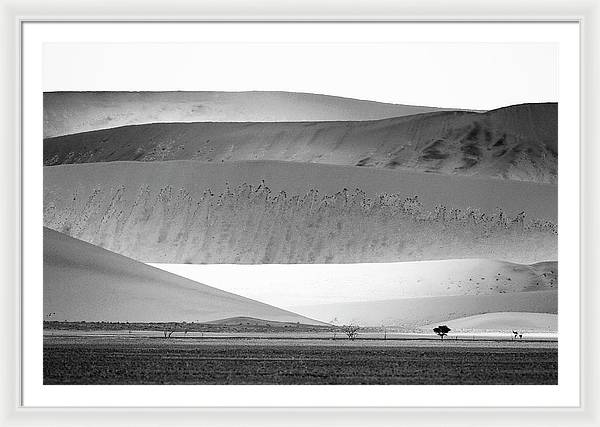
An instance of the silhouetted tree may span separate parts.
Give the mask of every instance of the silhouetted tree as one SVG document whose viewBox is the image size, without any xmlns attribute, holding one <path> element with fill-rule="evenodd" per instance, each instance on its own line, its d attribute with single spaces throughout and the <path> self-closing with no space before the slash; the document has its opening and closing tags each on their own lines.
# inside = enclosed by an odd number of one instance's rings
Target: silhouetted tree
<svg viewBox="0 0 600 427">
<path fill-rule="evenodd" d="M 438 334 L 443 341 L 444 336 L 448 334 L 451 330 L 448 326 L 444 325 L 442 325 L 432 329 L 437 334 L 437 336 Z"/>
<path fill-rule="evenodd" d="M 342 327 L 342 331 L 347 335 L 350 340 L 354 340 L 356 337 L 360 328 L 358 325 L 355 325 L 351 324 L 349 325 L 345 325 Z"/>
</svg>

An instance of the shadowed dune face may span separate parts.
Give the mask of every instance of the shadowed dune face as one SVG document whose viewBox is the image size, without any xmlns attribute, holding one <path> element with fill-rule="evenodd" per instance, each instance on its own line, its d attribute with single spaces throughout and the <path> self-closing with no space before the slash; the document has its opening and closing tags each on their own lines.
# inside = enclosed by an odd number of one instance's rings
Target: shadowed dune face
<svg viewBox="0 0 600 427">
<path fill-rule="evenodd" d="M 390 172 L 397 181 L 376 180 L 383 171 L 366 171 L 376 175 L 369 185 L 380 192 L 386 188 L 396 189 L 396 194 L 385 194 L 375 197 L 358 190 L 325 194 L 310 189 L 332 184 L 329 174 L 342 182 L 370 182 L 361 169 L 316 165 L 284 164 L 233 164 L 211 165 L 190 161 L 180 162 L 130 163 L 122 162 L 52 167 L 45 168 L 44 225 L 48 227 L 144 262 L 203 263 L 326 263 L 410 261 L 428 259 L 475 258 L 485 254 L 492 258 L 528 263 L 556 258 L 557 242 L 556 227 L 552 222 L 536 220 L 519 214 L 522 210 L 548 214 L 556 209 L 555 186 L 518 182 L 496 182 L 456 177 L 452 179 L 436 176 Z M 237 176 L 241 185 L 218 192 L 204 191 L 224 169 L 226 178 Z M 266 171 L 270 180 L 286 192 L 276 193 L 254 179 L 248 179 Z M 494 211 L 498 199 L 508 201 L 506 211 Z M 435 206 L 449 200 L 461 205 Z M 417 198 L 405 195 L 424 195 L 424 204 Z M 464 185 L 472 185 L 471 191 L 465 191 Z M 484 205 L 485 210 L 470 208 Z"/>
<path fill-rule="evenodd" d="M 46 320 L 143 322 L 196 321 L 209 321 L 234 317 L 251 317 L 267 320 L 311 324 L 320 323 L 288 311 L 207 286 L 152 267 L 48 229 L 44 227 L 44 315 Z"/>
<path fill-rule="evenodd" d="M 187 92 L 54 92 L 44 93 L 44 138 L 128 125 L 168 122 L 269 122 L 292 121 L 350 121 L 372 120 L 445 110 L 440 108 L 390 104 L 370 101 L 306 93 L 274 92 L 213 92 L 209 91 L 201 92 L 185 91 Z"/>
<path fill-rule="evenodd" d="M 364 325 L 385 325 L 402 327 L 408 330 L 420 329 L 425 325 L 481 314 L 499 312 L 520 312 L 556 314 L 558 305 L 558 292 L 554 290 L 543 291 L 519 292 L 490 295 L 475 295 L 409 298 L 380 301 L 372 301 L 336 304 L 329 304 L 294 307 L 294 311 L 317 319 L 337 317 L 339 323 L 355 322 Z"/>
<path fill-rule="evenodd" d="M 168 160 L 196 160 L 215 163 L 250 160 L 277 160 L 289 162 L 318 163 L 384 169 L 410 170 L 448 175 L 481 176 L 555 184 L 557 177 L 557 104 L 527 104 L 508 107 L 484 113 L 457 111 L 438 112 L 373 121 L 257 123 L 159 123 L 115 128 L 44 139 L 44 165 L 118 161 L 135 161 L 150 162 Z"/>
</svg>

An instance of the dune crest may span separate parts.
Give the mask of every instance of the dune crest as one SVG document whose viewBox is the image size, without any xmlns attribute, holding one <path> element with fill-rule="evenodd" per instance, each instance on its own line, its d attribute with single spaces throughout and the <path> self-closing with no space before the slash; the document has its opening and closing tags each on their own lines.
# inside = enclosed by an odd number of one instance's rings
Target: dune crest
<svg viewBox="0 0 600 427">
<path fill-rule="evenodd" d="M 159 123 L 115 128 L 44 139 L 44 166 L 77 163 L 124 161 L 152 162 L 170 160 L 195 160 L 214 163 L 253 160 L 275 160 L 293 162 L 353 166 L 368 168 L 417 171 L 447 175 L 477 176 L 543 183 L 557 183 L 557 104 L 529 104 L 508 107 L 484 113 L 459 111 L 439 112 L 374 121 L 270 123 Z"/>
<path fill-rule="evenodd" d="M 206 91 L 202 92 L 186 91 L 177 92 L 44 92 L 44 138 L 128 125 L 167 122 L 251 122 L 372 120 L 445 110 L 441 108 L 393 104 L 318 94 L 269 91 L 227 92 Z"/>
</svg>

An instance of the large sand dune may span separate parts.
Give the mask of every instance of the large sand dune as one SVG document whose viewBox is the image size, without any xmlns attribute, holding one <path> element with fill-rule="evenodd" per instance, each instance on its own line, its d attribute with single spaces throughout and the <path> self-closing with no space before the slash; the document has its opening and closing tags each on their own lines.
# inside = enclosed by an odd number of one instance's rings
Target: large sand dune
<svg viewBox="0 0 600 427">
<path fill-rule="evenodd" d="M 403 327 L 409 330 L 423 328 L 431 332 L 430 323 L 445 322 L 454 330 L 489 330 L 510 332 L 511 328 L 522 331 L 556 331 L 558 262 L 547 262 L 530 265 L 523 265 L 488 259 L 452 259 L 450 260 L 370 264 L 304 265 L 187 265 L 157 264 L 158 267 L 230 292 L 241 294 L 326 321 L 336 318 L 341 324 L 355 322 L 368 326 L 386 325 Z"/>
<path fill-rule="evenodd" d="M 374 120 L 444 110 L 440 108 L 391 104 L 332 96 L 304 93 L 276 92 L 205 92 L 44 92 L 44 137 L 49 137 L 128 125 L 158 122 L 245 122 Z"/>
<path fill-rule="evenodd" d="M 252 317 L 266 320 L 314 324 L 319 323 L 291 312 L 198 283 L 133 260 L 51 230 L 44 228 L 44 304 L 44 315 L 46 320 L 93 321 L 123 321 L 138 322 L 161 321 L 209 321 L 234 317 Z"/>
<path fill-rule="evenodd" d="M 46 167 L 44 171 L 44 225 L 75 237 L 144 262 L 199 263 L 325 263 L 410 261 L 432 259 L 488 257 L 529 264 L 540 261 L 556 259 L 557 242 L 555 224 L 534 218 L 556 220 L 556 185 L 402 172 L 337 166 L 278 162 L 249 162 L 214 164 L 192 161 L 167 161 L 163 162 L 116 162 Z"/>
<path fill-rule="evenodd" d="M 558 262 L 548 262 L 531 265 L 524 265 L 489 259 L 450 259 L 446 260 L 392 263 L 322 264 L 204 265 L 178 264 L 152 264 L 157 267 L 178 275 L 230 292 L 242 295 L 284 308 L 300 305 L 307 305 L 388 300 L 403 298 L 450 296 L 463 295 L 490 295 L 534 291 L 557 290 Z"/>
<path fill-rule="evenodd" d="M 484 113 L 457 111 L 429 113 L 375 121 L 256 123 L 160 123 L 114 128 L 44 139 L 44 165 L 96 162 L 127 161 L 197 160 L 215 163 L 250 160 L 276 160 L 293 162 L 356 166 L 368 168 L 409 170 L 451 175 L 494 177 L 545 183 L 555 183 L 557 178 L 557 103 L 512 106 Z"/>
<path fill-rule="evenodd" d="M 530 219 L 537 218 L 557 221 L 557 185 L 510 181 L 483 178 L 451 177 L 407 171 L 391 171 L 328 165 L 289 163 L 277 161 L 250 161 L 226 163 L 211 163 L 188 161 L 167 161 L 163 162 L 112 162 L 44 167 L 44 190 L 47 195 L 55 194 L 65 198 L 73 195 L 75 189 L 80 189 L 82 197 L 96 189 L 119 188 L 124 187 L 123 194 L 127 196 L 137 195 L 140 187 L 148 188 L 154 194 L 168 187 L 173 193 L 184 189 L 192 198 L 199 198 L 209 189 L 216 195 L 245 183 L 254 187 L 267 186 L 269 194 L 273 196 L 283 191 L 290 197 L 295 194 L 300 195 L 316 189 L 322 195 L 333 194 L 346 188 L 349 192 L 359 188 L 367 197 L 374 198 L 381 194 L 398 194 L 401 198 L 416 196 L 426 209 L 432 209 L 438 205 L 465 209 L 471 207 L 480 209 L 484 212 L 491 213 L 497 208 L 501 208 L 507 215 L 512 216 L 524 211 Z"/>
<path fill-rule="evenodd" d="M 444 323 L 448 326 L 455 332 L 482 331 L 500 331 L 509 332 L 514 331 L 521 332 L 556 332 L 558 329 L 558 314 L 545 313 L 511 312 L 497 312 L 465 317 L 451 320 Z M 438 325 L 434 323 L 423 327 L 423 330 L 430 331 Z"/>
<path fill-rule="evenodd" d="M 363 325 L 370 326 L 386 325 L 402 327 L 408 330 L 419 329 L 426 325 L 442 322 L 446 323 L 451 320 L 481 314 L 499 312 L 520 312 L 557 314 L 558 292 L 554 290 L 543 291 L 500 293 L 493 295 L 475 295 L 409 298 L 390 300 L 304 306 L 293 307 L 295 311 L 309 317 L 326 321 L 335 318 L 342 324 L 353 322 Z"/>
</svg>

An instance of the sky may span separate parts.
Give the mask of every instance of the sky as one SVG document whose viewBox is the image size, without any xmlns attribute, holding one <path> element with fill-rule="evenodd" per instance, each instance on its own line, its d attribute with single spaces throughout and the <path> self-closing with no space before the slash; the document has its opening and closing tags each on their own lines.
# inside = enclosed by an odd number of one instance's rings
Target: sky
<svg viewBox="0 0 600 427">
<path fill-rule="evenodd" d="M 416 43 L 412 42 L 320 43 L 211 42 L 202 43 L 50 43 L 45 45 L 43 55 L 43 91 L 164 90 L 194 90 L 227 91 L 270 90 L 316 93 L 401 104 L 486 110 L 519 103 L 558 101 L 558 47 L 552 43 Z"/>
</svg>

